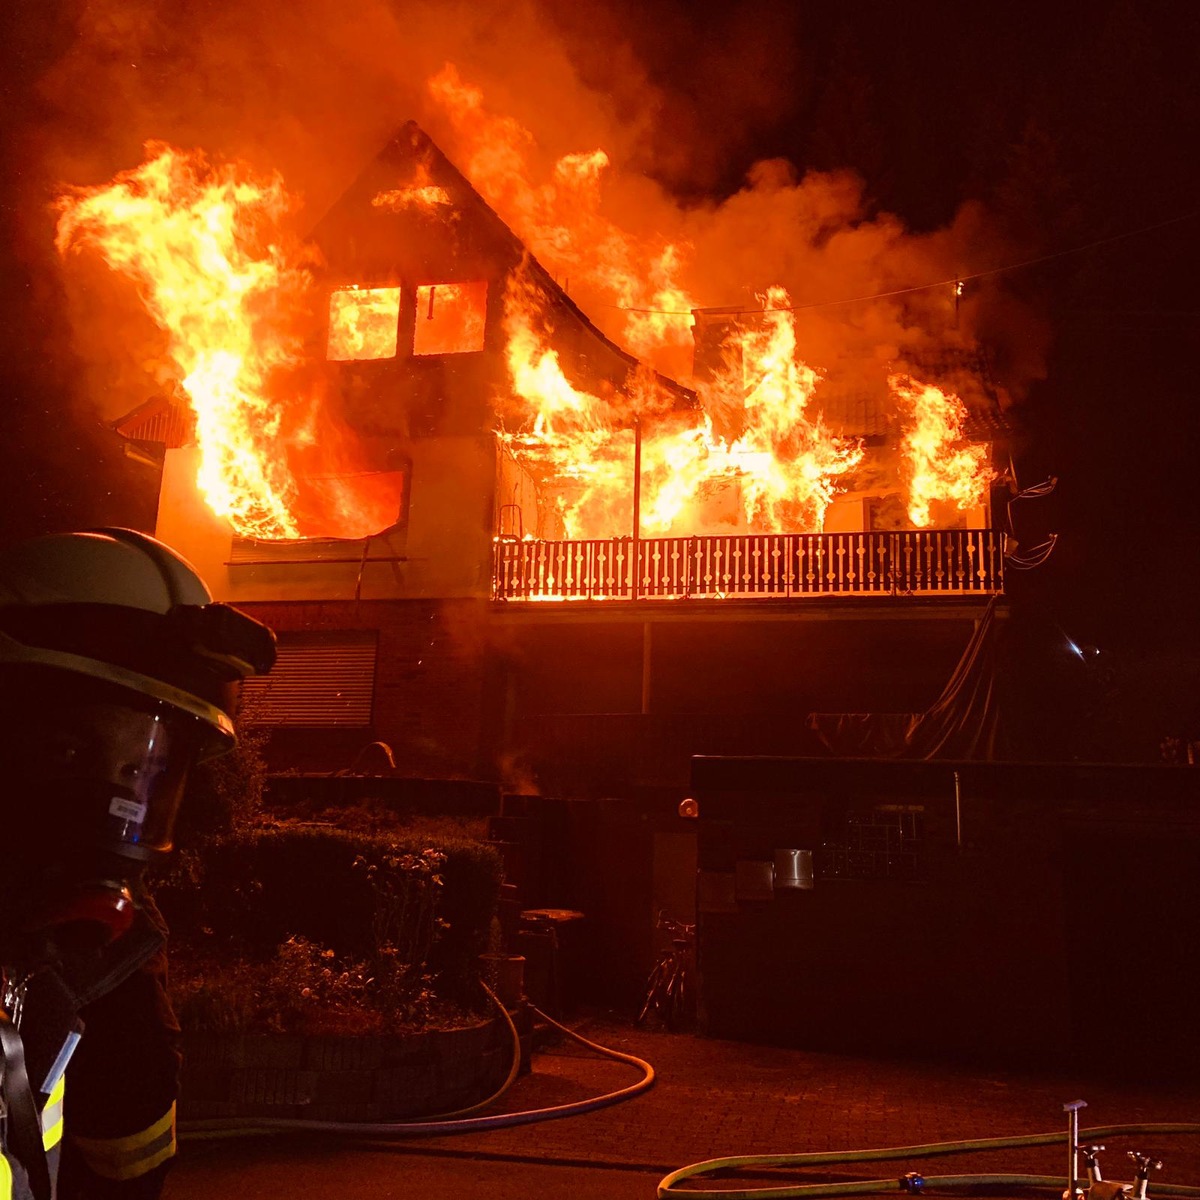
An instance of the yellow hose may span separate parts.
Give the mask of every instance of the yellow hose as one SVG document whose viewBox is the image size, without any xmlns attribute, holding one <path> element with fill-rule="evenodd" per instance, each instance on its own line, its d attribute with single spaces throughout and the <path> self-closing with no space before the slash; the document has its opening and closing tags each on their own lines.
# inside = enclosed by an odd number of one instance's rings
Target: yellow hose
<svg viewBox="0 0 1200 1200">
<path fill-rule="evenodd" d="M 726 1189 L 678 1188 L 678 1183 L 720 1170 L 768 1167 L 797 1167 L 938 1156 L 1002 1148 L 1040 1146 L 1062 1143 L 1062 1132 L 1045 1134 L 959 1141 L 865 1150 L 721 1157 L 685 1166 L 663 1177 L 657 1188 L 659 1200 L 671 1197 L 716 1200 L 785 1200 L 789 1198 L 855 1195 L 898 1190 L 904 1186 L 904 1176 L 843 1182 Z M 989 1185 L 1048 1188 L 1061 1192 L 1067 1183 L 1063 1177 L 1016 1174 L 983 1174 L 924 1177 L 914 1191 L 929 1187 L 955 1187 Z M 1080 1131 L 1081 1139 L 1091 1141 L 1122 1134 L 1156 1134 L 1161 1135 L 1200 1134 L 1200 1123 L 1155 1123 L 1098 1127 Z M 1157 1185 L 1154 1190 L 1158 1196 L 1200 1197 L 1200 1188 L 1178 1185 Z"/>
</svg>

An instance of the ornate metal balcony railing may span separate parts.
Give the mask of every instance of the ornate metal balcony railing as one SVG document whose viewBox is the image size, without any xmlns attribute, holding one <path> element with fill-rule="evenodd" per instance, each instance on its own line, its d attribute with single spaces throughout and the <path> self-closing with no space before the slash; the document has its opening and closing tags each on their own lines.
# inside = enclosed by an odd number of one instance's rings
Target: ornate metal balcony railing
<svg viewBox="0 0 1200 1200">
<path fill-rule="evenodd" d="M 993 529 L 712 536 L 554 541 L 499 539 L 494 543 L 493 598 L 512 601 L 796 598 L 810 596 L 923 596 L 988 595 L 1003 591 L 1003 535 Z"/>
</svg>

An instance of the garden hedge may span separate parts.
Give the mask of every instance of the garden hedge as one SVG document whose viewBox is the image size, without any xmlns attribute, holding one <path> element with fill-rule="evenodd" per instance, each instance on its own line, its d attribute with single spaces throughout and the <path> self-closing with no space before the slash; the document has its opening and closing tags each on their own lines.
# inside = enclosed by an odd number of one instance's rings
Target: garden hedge
<svg viewBox="0 0 1200 1200">
<path fill-rule="evenodd" d="M 503 869 L 496 849 L 486 843 L 443 837 L 431 840 L 414 831 L 385 834 L 287 825 L 237 831 L 215 838 L 190 855 L 160 883 L 155 895 L 175 937 L 186 943 L 201 938 L 208 946 L 228 946 L 231 955 L 265 960 L 287 939 L 298 935 L 334 950 L 340 956 L 372 958 L 383 899 L 367 870 L 372 864 L 405 874 L 411 859 L 415 872 L 425 870 L 423 853 L 431 849 L 442 855 L 434 912 L 438 919 L 426 963 L 442 995 L 463 995 L 477 976 L 477 956 L 488 949 Z"/>
</svg>

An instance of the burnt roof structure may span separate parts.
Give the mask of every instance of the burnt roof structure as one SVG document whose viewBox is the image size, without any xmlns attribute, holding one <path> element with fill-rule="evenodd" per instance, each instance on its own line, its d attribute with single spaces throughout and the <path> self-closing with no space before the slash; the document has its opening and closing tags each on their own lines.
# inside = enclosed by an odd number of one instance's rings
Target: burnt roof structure
<svg viewBox="0 0 1200 1200">
<path fill-rule="evenodd" d="M 496 285 L 489 290 L 486 350 L 502 352 L 503 287 L 514 272 L 521 271 L 538 294 L 550 339 L 569 378 L 589 383 L 599 377 L 620 391 L 632 386 L 635 373 L 649 380 L 668 397 L 672 408 L 696 407 L 694 392 L 648 367 L 605 336 L 415 121 L 404 125 L 314 227 L 310 235 L 324 255 L 329 283 L 365 286 L 394 281 L 410 287 L 427 282 L 449 283 L 485 279 Z M 407 315 L 401 310 L 401 339 Z"/>
</svg>

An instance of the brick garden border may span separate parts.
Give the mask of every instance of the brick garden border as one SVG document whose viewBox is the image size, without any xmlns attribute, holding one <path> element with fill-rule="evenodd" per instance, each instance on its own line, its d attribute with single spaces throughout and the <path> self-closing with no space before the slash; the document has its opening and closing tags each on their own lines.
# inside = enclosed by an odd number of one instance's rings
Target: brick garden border
<svg viewBox="0 0 1200 1200">
<path fill-rule="evenodd" d="M 512 1042 L 506 1023 L 496 1017 L 468 1027 L 411 1034 L 354 1037 L 224 1034 L 185 1034 L 179 1115 L 183 1119 L 262 1117 L 321 1120 L 384 1121 L 422 1117 L 455 1110 L 483 1100 L 499 1088 L 511 1066 Z"/>
</svg>

